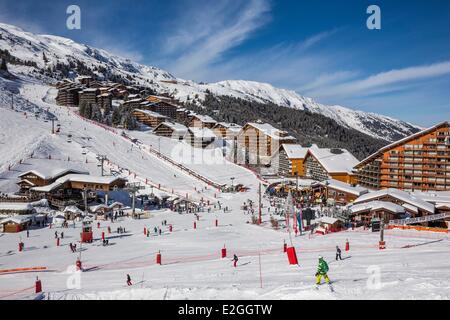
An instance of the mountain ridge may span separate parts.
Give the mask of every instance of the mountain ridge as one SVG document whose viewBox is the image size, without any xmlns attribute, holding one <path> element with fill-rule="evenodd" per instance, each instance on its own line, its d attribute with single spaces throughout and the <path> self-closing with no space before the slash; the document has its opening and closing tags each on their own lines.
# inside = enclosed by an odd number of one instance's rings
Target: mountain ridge
<svg viewBox="0 0 450 320">
<path fill-rule="evenodd" d="M 204 103 L 206 96 L 211 93 L 218 96 L 228 96 L 260 103 L 270 103 L 280 106 L 320 114 L 334 120 L 344 127 L 354 129 L 375 138 L 390 142 L 394 141 L 421 130 L 422 128 L 404 121 L 370 112 L 366 112 L 335 105 L 331 106 L 318 103 L 314 99 L 303 96 L 294 91 L 275 87 L 271 84 L 244 80 L 226 80 L 214 83 L 199 83 L 174 77 L 171 73 L 159 68 L 138 63 L 111 53 L 105 50 L 78 43 L 70 39 L 52 35 L 39 35 L 28 32 L 16 26 L 0 23 L 0 49 L 7 50 L 10 55 L 22 61 L 28 61 L 34 65 L 26 68 L 46 70 L 51 77 L 55 77 L 55 66 L 67 66 L 67 71 L 81 64 L 100 79 L 120 79 L 135 84 L 147 86 L 159 94 L 168 94 L 182 102 L 194 103 L 200 106 Z M 82 70 L 77 73 L 68 71 L 69 77 L 74 77 L 86 70 Z"/>
</svg>

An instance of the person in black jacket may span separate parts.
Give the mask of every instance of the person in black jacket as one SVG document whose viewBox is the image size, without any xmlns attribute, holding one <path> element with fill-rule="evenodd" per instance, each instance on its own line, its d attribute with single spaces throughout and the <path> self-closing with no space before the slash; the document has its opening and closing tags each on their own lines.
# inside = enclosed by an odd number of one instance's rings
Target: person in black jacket
<svg viewBox="0 0 450 320">
<path fill-rule="evenodd" d="M 131 278 L 129 274 L 127 274 L 127 285 L 130 286 L 132 285 Z"/>
<path fill-rule="evenodd" d="M 236 269 L 237 266 L 238 258 L 236 254 L 235 253 L 232 262 L 233 260 L 233 265 Z"/>
<path fill-rule="evenodd" d="M 340 250 L 339 246 L 336 246 L 336 261 L 341 260 L 342 260 L 341 253 L 341 248 Z"/>
</svg>

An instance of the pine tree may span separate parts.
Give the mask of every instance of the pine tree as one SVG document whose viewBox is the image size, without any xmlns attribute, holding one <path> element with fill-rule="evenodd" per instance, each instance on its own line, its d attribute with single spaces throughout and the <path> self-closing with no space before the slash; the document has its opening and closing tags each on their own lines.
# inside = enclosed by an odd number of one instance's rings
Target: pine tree
<svg viewBox="0 0 450 320">
<path fill-rule="evenodd" d="M 87 107 L 86 101 L 82 101 L 84 102 L 80 103 L 79 108 L 79 114 L 83 117 L 85 117 L 86 113 L 86 105 Z"/>
<path fill-rule="evenodd" d="M 8 70 L 7 66 L 6 61 L 5 59 L 1 59 L 0 68 L 0 70 L 5 71 L 7 72 Z"/>
<path fill-rule="evenodd" d="M 121 121 L 121 117 L 120 113 L 119 108 L 115 108 L 113 111 L 112 116 L 112 124 L 115 126 L 119 125 Z"/>
</svg>

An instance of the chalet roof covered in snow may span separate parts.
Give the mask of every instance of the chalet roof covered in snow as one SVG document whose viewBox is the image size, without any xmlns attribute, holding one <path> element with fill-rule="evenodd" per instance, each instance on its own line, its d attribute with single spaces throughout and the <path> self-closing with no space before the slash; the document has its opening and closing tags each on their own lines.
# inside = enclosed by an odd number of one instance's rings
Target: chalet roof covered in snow
<svg viewBox="0 0 450 320">
<path fill-rule="evenodd" d="M 178 134 L 183 135 L 186 133 L 187 133 L 188 129 L 187 127 L 183 125 L 178 123 L 172 122 L 166 121 L 168 122 L 164 122 L 158 125 L 154 130 L 156 130 L 161 127 L 163 126 L 168 127 L 174 131 Z"/>
<path fill-rule="evenodd" d="M 30 170 L 23 173 L 18 176 L 20 178 L 30 174 L 34 174 L 42 179 L 47 180 L 53 179 L 69 173 L 84 174 L 88 174 L 88 172 L 81 170 L 70 168 L 54 168 L 50 166 L 48 165 L 49 164 L 40 166 L 36 169 Z"/>
<path fill-rule="evenodd" d="M 32 216 L 30 215 L 16 215 L 18 216 L 9 217 L 1 220 L 0 223 L 1 224 L 10 223 L 23 224 L 28 222 L 32 220 Z"/>
<path fill-rule="evenodd" d="M 292 140 L 297 140 L 293 137 L 288 135 L 287 134 L 286 132 L 276 128 L 271 125 L 267 123 L 261 123 L 253 122 L 251 123 L 247 123 L 247 125 L 251 126 L 262 132 L 266 135 L 271 137 L 273 139 L 282 141 L 287 140 L 291 141 Z"/>
<path fill-rule="evenodd" d="M 291 159 L 304 159 L 306 155 L 309 148 L 305 147 L 303 147 L 299 144 L 283 144 L 282 147 L 286 153 L 288 158 Z"/>
<path fill-rule="evenodd" d="M 38 187 L 31 188 L 32 191 L 41 192 L 50 192 L 54 190 L 64 184 L 68 182 L 93 183 L 91 184 L 111 184 L 119 180 L 123 180 L 122 178 L 111 176 L 93 176 L 85 174 L 69 174 L 58 179 L 53 183 L 46 186 Z"/>
<path fill-rule="evenodd" d="M 192 133 L 195 138 L 199 138 L 206 139 L 204 138 L 211 139 L 215 139 L 216 137 L 215 133 L 211 130 L 212 129 L 207 128 L 189 127 L 189 131 Z"/>
<path fill-rule="evenodd" d="M 427 192 L 415 191 L 411 193 L 411 195 L 420 199 L 427 202 L 434 204 L 440 203 L 441 204 L 449 204 L 450 206 L 450 191 L 439 191 Z"/>
<path fill-rule="evenodd" d="M 148 115 L 155 118 L 159 118 L 166 119 L 167 117 L 158 113 L 152 111 L 139 109 L 135 109 L 135 111 Z"/>
<path fill-rule="evenodd" d="M 81 216 L 84 212 L 80 209 L 78 207 L 71 205 L 73 206 L 67 206 L 64 210 L 63 212 L 66 213 L 81 214 Z"/>
<path fill-rule="evenodd" d="M 340 221 L 339 219 L 325 216 L 315 220 L 315 222 L 321 223 L 328 224 L 332 225 L 338 222 L 339 221 Z"/>
<path fill-rule="evenodd" d="M 25 203 L 7 202 L 0 202 L 0 211 L 5 212 L 5 211 L 16 212 L 25 212 L 34 211 L 34 207 L 29 203 Z"/>
<path fill-rule="evenodd" d="M 403 213 L 405 212 L 405 208 L 401 206 L 391 202 L 383 201 L 370 201 L 370 202 L 358 204 L 355 204 L 349 207 L 350 212 L 354 213 L 354 214 L 367 211 L 382 210 L 387 210 L 394 213 Z"/>
<path fill-rule="evenodd" d="M 354 186 L 334 179 L 330 179 L 324 182 L 324 184 L 334 189 L 338 190 L 358 196 L 368 193 L 368 189 L 365 188 L 360 186 Z"/>
<path fill-rule="evenodd" d="M 332 173 L 352 173 L 353 168 L 359 161 L 348 151 L 344 149 L 340 149 L 342 153 L 333 153 L 331 149 L 312 147 L 308 151 L 324 168 L 327 172 Z"/>
<path fill-rule="evenodd" d="M 137 99 L 133 99 L 125 101 L 124 104 L 137 103 L 141 103 L 143 100 L 140 98 L 135 98 Z"/>
<path fill-rule="evenodd" d="M 240 131 L 242 128 L 243 127 L 239 125 L 234 123 L 222 122 L 217 122 L 216 126 L 222 126 L 227 129 L 233 131 Z"/>
<path fill-rule="evenodd" d="M 83 90 L 82 89 L 82 93 L 94 93 L 100 90 L 96 88 L 88 88 Z"/>
<path fill-rule="evenodd" d="M 194 117 L 195 118 L 202 122 L 203 123 L 214 123 L 214 124 L 218 122 L 211 117 L 206 115 L 201 115 L 195 114 Z"/>
<path fill-rule="evenodd" d="M 435 207 L 434 205 L 404 191 L 398 189 L 388 188 L 390 189 L 385 189 L 368 193 L 361 196 L 353 202 L 357 204 L 374 200 L 388 196 L 409 204 L 426 211 L 430 213 L 435 213 Z"/>
</svg>

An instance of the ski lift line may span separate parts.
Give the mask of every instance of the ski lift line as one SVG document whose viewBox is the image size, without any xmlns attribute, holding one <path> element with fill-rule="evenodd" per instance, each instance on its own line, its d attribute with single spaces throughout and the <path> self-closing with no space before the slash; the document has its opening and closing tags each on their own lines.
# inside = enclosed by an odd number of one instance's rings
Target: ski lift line
<svg viewBox="0 0 450 320">
<path fill-rule="evenodd" d="M 179 164 L 157 151 L 153 149 L 147 145 L 141 143 L 141 144 L 144 148 L 144 152 L 146 146 L 149 150 L 151 154 L 152 153 L 156 154 L 158 158 L 163 158 L 163 159 L 179 168 L 183 171 L 188 171 L 188 173 L 203 182 L 218 188 L 221 188 L 222 186 L 204 177 L 192 170 L 188 169 L 185 167 Z M 75 115 L 87 122 L 91 123 L 105 129 L 106 130 L 117 135 L 118 135 L 117 131 L 110 128 L 110 127 L 103 125 L 91 120 L 86 119 L 82 117 L 77 113 L 72 111 Z M 134 145 L 136 144 L 132 142 L 130 138 L 121 136 L 123 137 L 122 138 L 131 143 Z"/>
<path fill-rule="evenodd" d="M 186 192 L 189 193 L 188 191 L 184 192 L 179 192 L 178 190 L 177 192 L 175 188 L 173 188 L 174 193 L 171 189 L 166 188 L 161 185 L 151 181 L 150 179 L 141 177 L 136 174 L 136 178 L 134 179 L 140 180 L 144 185 L 146 184 L 157 188 L 160 190 L 170 194 L 176 195 L 182 198 L 184 198 L 186 194 Z M 205 195 L 199 199 L 199 198 L 194 197 L 197 201 L 201 200 L 201 198 L 206 199 L 208 199 L 213 201 L 217 200 Z M 120 167 L 109 160 L 110 165 L 115 165 L 120 171 Z M 192 193 L 191 196 L 192 198 Z"/>
</svg>

